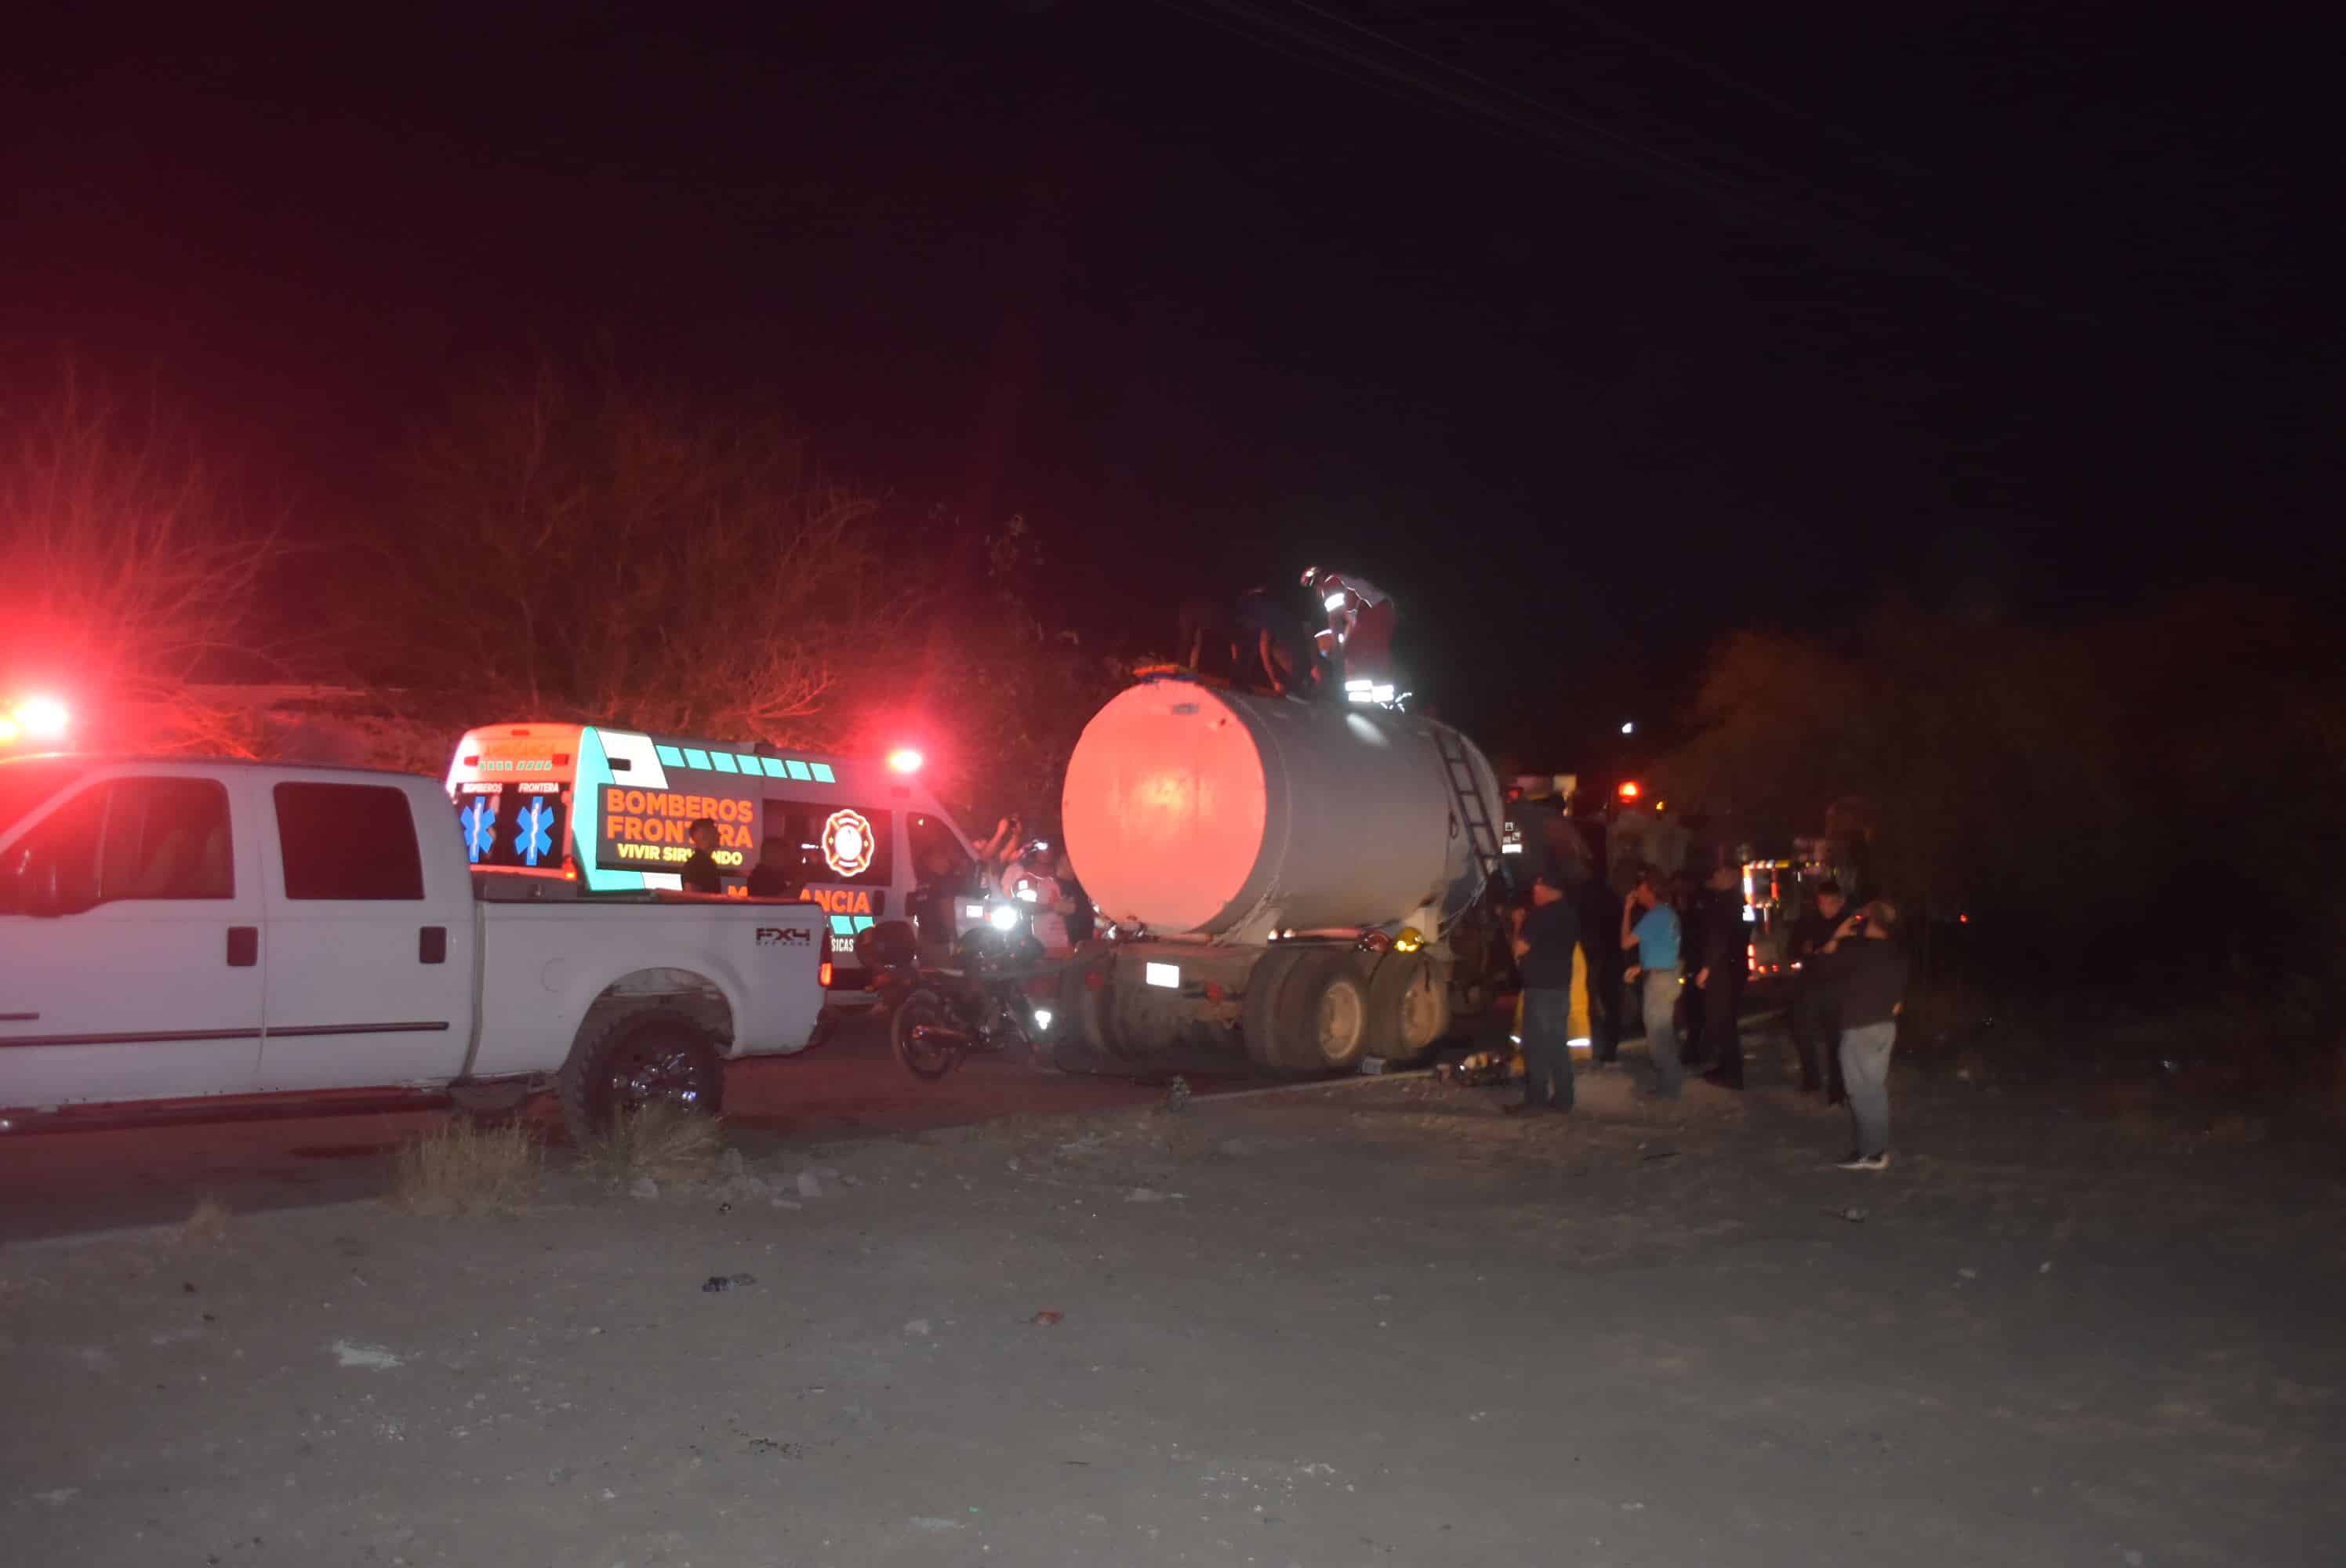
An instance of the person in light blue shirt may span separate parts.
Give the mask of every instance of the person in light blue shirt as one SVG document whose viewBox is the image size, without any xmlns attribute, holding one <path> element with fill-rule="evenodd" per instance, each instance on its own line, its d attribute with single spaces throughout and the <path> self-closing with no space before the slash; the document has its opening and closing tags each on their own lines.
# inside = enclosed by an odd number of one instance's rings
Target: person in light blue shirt
<svg viewBox="0 0 2346 1568">
<path fill-rule="evenodd" d="M 1648 1052 L 1655 1074 L 1654 1093 L 1660 1098 L 1674 1099 L 1679 1096 L 1683 1077 L 1675 1031 L 1674 1012 L 1679 991 L 1681 927 L 1677 911 L 1661 899 L 1649 874 L 1641 876 L 1624 909 L 1621 945 L 1631 960 L 1624 981 L 1642 984 L 1642 1006 Z"/>
</svg>

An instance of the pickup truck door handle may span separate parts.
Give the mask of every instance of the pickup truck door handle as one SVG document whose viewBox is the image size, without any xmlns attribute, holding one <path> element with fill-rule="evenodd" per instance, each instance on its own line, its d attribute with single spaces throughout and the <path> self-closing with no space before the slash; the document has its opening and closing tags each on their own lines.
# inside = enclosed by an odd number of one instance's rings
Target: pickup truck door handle
<svg viewBox="0 0 2346 1568">
<path fill-rule="evenodd" d="M 228 927 L 226 961 L 229 967 L 252 967 L 258 964 L 260 928 L 249 926 Z"/>
<path fill-rule="evenodd" d="M 419 962 L 425 964 L 440 964 L 445 962 L 447 951 L 447 929 L 440 926 L 426 926 L 420 929 L 419 937 Z"/>
</svg>

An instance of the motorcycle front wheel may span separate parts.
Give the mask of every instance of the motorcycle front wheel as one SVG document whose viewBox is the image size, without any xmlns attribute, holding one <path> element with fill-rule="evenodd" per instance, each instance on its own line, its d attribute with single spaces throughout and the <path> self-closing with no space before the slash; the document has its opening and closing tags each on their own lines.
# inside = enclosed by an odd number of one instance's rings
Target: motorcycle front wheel
<svg viewBox="0 0 2346 1568">
<path fill-rule="evenodd" d="M 935 992 L 923 987 L 911 992 L 895 1009 L 891 1023 L 892 1045 L 900 1062 L 915 1076 L 925 1081 L 937 1081 L 954 1071 L 968 1044 L 968 1032 L 958 1023 L 945 999 Z"/>
</svg>

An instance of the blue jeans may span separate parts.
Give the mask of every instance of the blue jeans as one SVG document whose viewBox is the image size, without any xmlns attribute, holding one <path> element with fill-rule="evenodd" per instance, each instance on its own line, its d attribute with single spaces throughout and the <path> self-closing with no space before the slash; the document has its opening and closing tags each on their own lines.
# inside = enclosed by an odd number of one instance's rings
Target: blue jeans
<svg viewBox="0 0 2346 1568">
<path fill-rule="evenodd" d="M 1655 1093 L 1666 1098 L 1677 1098 L 1683 1080 L 1676 1033 L 1674 1013 L 1679 993 L 1679 971 L 1674 967 L 1666 970 L 1646 969 L 1641 978 L 1643 1015 L 1649 1054 L 1655 1070 Z"/>
<path fill-rule="evenodd" d="M 1574 1103 L 1574 1084 L 1568 1044 L 1571 992 L 1559 989 L 1531 989 L 1524 992 L 1521 1044 L 1525 1064 L 1525 1103 L 1531 1105 L 1570 1109 Z"/>
<path fill-rule="evenodd" d="M 1857 1153 L 1870 1156 L 1887 1152 L 1890 1129 L 1890 1109 L 1887 1087 L 1887 1074 L 1895 1040 L 1895 1021 L 1842 1029 L 1840 1035 L 1839 1051 L 1848 1103 L 1854 1124 Z"/>
</svg>

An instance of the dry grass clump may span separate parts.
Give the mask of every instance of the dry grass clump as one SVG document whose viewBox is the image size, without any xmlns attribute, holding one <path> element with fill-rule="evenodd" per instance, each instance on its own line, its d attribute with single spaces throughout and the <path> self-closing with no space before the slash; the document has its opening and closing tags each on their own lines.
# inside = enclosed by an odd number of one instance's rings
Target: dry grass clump
<svg viewBox="0 0 2346 1568">
<path fill-rule="evenodd" d="M 396 1207 L 413 1214 L 434 1217 L 517 1212 L 528 1207 L 536 1191 L 542 1170 L 542 1147 L 527 1127 L 517 1123 L 484 1127 L 454 1116 L 439 1126 L 402 1145 L 395 1154 L 392 1200 Z"/>
<path fill-rule="evenodd" d="M 227 1240 L 231 1212 L 224 1203 L 215 1196 L 207 1195 L 199 1200 L 180 1229 L 178 1239 L 182 1245 L 195 1247 L 211 1247 L 220 1245 Z"/>
<path fill-rule="evenodd" d="M 656 1181 L 691 1181 L 712 1176 L 722 1147 L 722 1131 L 718 1118 L 658 1100 L 616 1119 L 609 1129 L 593 1138 L 579 1153 L 583 1166 L 606 1179 L 651 1178 Z"/>
</svg>

